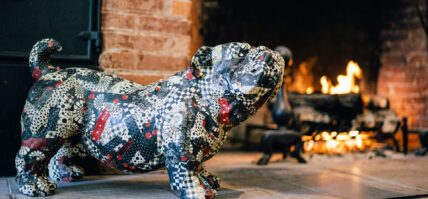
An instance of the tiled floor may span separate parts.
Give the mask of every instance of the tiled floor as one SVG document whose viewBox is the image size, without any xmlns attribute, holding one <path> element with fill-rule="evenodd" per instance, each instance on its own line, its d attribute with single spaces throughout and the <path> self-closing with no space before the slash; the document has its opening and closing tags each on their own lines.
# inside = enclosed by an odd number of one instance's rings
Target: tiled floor
<svg viewBox="0 0 428 199">
<path fill-rule="evenodd" d="M 280 155 L 275 155 L 268 166 L 258 166 L 253 164 L 261 154 L 255 153 L 245 153 L 229 152 L 219 154 L 207 163 L 207 168 L 222 179 L 222 187 L 219 193 L 219 198 L 267 198 L 271 199 L 278 198 L 386 198 L 418 195 L 428 197 L 428 157 L 421 157 L 393 155 L 387 158 L 374 157 L 369 159 L 367 155 L 349 154 L 341 157 L 335 156 L 311 156 L 308 164 L 299 164 L 294 160 L 280 160 Z M 56 195 L 47 198 L 55 199 L 61 198 L 179 198 L 178 193 L 169 189 L 168 177 L 164 169 L 145 174 L 137 175 L 89 176 L 85 177 L 84 181 L 72 183 L 60 183 Z M 19 194 L 13 177 L 2 177 L 0 181 L 0 198 L 28 198 Z"/>
</svg>

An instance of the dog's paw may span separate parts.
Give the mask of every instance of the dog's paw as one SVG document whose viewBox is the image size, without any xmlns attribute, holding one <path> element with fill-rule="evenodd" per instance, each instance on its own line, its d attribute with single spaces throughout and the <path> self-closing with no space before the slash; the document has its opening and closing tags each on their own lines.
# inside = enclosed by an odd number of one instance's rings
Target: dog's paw
<svg viewBox="0 0 428 199">
<path fill-rule="evenodd" d="M 56 187 L 57 187 L 55 182 L 49 180 L 45 177 L 35 176 L 22 176 L 18 178 L 18 185 L 19 191 L 25 195 L 34 197 L 35 196 L 47 196 L 52 195 L 55 193 Z"/>
<path fill-rule="evenodd" d="M 213 199 L 217 198 L 217 191 L 214 189 L 205 189 L 205 199 Z"/>
<path fill-rule="evenodd" d="M 75 165 L 69 165 L 71 166 L 66 166 L 49 169 L 49 177 L 57 181 L 66 182 L 78 181 L 79 180 L 84 176 L 84 170 L 82 167 Z"/>
<path fill-rule="evenodd" d="M 205 187 L 207 187 L 211 188 L 215 190 L 218 190 L 220 187 L 220 179 L 216 176 L 211 174 L 206 176 L 201 176 L 202 181 Z"/>
</svg>

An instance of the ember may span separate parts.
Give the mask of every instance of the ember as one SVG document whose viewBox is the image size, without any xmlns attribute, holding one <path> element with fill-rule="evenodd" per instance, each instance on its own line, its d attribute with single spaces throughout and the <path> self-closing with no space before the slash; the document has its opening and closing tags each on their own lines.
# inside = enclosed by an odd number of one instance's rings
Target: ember
<svg viewBox="0 0 428 199">
<path fill-rule="evenodd" d="M 303 136 L 303 141 L 305 141 L 304 146 L 304 151 L 308 152 L 323 153 L 334 154 L 338 154 L 346 152 L 359 151 L 363 151 L 370 148 L 370 146 L 374 141 L 370 139 L 370 135 L 367 133 L 361 133 L 361 135 L 359 131 L 353 131 L 337 133 L 336 131 L 330 132 L 325 131 L 314 136 Z"/>
</svg>

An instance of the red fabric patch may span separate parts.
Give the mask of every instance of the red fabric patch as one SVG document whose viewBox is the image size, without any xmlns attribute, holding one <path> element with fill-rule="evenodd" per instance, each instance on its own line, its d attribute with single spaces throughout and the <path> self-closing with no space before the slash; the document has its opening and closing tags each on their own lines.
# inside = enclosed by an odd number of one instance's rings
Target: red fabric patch
<svg viewBox="0 0 428 199">
<path fill-rule="evenodd" d="M 206 124 L 206 120 L 203 120 L 202 125 L 205 126 Z"/>
<path fill-rule="evenodd" d="M 46 86 L 46 90 L 52 90 L 52 87 L 48 86 L 47 88 Z"/>
<path fill-rule="evenodd" d="M 214 186 L 215 183 L 214 182 L 211 178 L 210 180 L 209 180 L 211 185 Z"/>
<path fill-rule="evenodd" d="M 203 151 L 203 156 L 207 155 L 211 150 L 211 148 L 207 147 L 205 147 Z"/>
<path fill-rule="evenodd" d="M 70 182 L 70 176 L 62 178 L 61 177 L 61 181 L 64 182 Z"/>
<path fill-rule="evenodd" d="M 122 160 L 122 157 L 119 155 L 118 155 L 115 157 L 119 160 Z"/>
<path fill-rule="evenodd" d="M 155 128 L 152 133 L 152 134 L 156 136 L 157 134 L 157 130 Z"/>
<path fill-rule="evenodd" d="M 94 99 L 94 94 L 93 93 L 89 95 L 88 98 L 92 100 Z"/>
<path fill-rule="evenodd" d="M 121 164 L 125 167 L 128 167 L 128 164 L 126 163 Z"/>
<path fill-rule="evenodd" d="M 135 170 L 135 166 L 131 166 L 129 167 L 131 170 Z"/>
<path fill-rule="evenodd" d="M 261 62 L 264 58 L 264 56 L 260 56 L 259 59 Z"/>
<path fill-rule="evenodd" d="M 49 47 L 52 47 L 53 46 L 53 42 L 51 41 L 49 41 L 48 44 Z"/>
<path fill-rule="evenodd" d="M 111 154 L 107 154 L 107 156 L 109 159 L 113 159 L 112 158 Z"/>
<path fill-rule="evenodd" d="M 42 149 L 46 149 L 46 139 L 44 138 L 29 138 L 25 140 L 23 140 L 21 145 L 33 149 L 38 150 Z"/>
<path fill-rule="evenodd" d="M 33 70 L 32 77 L 37 80 L 44 74 L 40 71 L 38 67 L 35 67 Z"/>
<path fill-rule="evenodd" d="M 205 192 L 205 199 L 212 199 L 213 198 L 213 194 L 212 191 L 208 190 Z"/>
<path fill-rule="evenodd" d="M 108 111 L 105 108 L 102 113 L 98 119 L 94 129 L 93 130 L 91 134 L 91 138 L 92 138 L 97 142 L 103 131 L 106 123 L 110 115 Z"/>
<path fill-rule="evenodd" d="M 62 81 L 58 81 L 57 85 L 56 83 L 55 86 L 55 87 L 59 88 L 58 87 L 64 82 Z"/>
<path fill-rule="evenodd" d="M 122 98 L 123 100 L 127 100 L 128 99 L 128 95 L 123 95 Z"/>
<path fill-rule="evenodd" d="M 145 126 L 148 127 L 152 124 L 149 122 L 148 123 L 147 122 Z"/>
<path fill-rule="evenodd" d="M 209 134 L 209 136 L 212 140 L 214 137 L 214 135 L 213 134 Z"/>
<path fill-rule="evenodd" d="M 64 158 L 65 160 L 66 156 L 61 156 L 57 158 L 58 160 L 58 166 L 59 168 L 63 168 L 64 166 L 63 162 L 64 164 Z"/>
<path fill-rule="evenodd" d="M 155 86 L 155 90 L 160 90 L 161 88 L 157 86 L 156 88 Z"/>
<path fill-rule="evenodd" d="M 119 154 L 123 154 L 128 150 L 131 145 L 133 141 L 134 140 L 128 140 L 127 143 L 124 144 L 122 148 L 118 151 Z"/>
<path fill-rule="evenodd" d="M 221 106 L 220 115 L 220 123 L 223 124 L 230 124 L 229 113 L 232 107 L 232 106 L 228 103 L 226 98 L 219 98 L 218 100 Z"/>
<path fill-rule="evenodd" d="M 181 157 L 181 161 L 183 161 L 183 162 L 188 160 L 186 157 L 182 156 Z"/>
<path fill-rule="evenodd" d="M 152 136 L 153 135 L 149 132 L 148 131 L 145 135 L 146 139 L 150 139 Z"/>
<path fill-rule="evenodd" d="M 190 69 L 189 68 L 187 75 L 186 73 L 186 78 L 184 79 L 192 80 L 196 79 L 192 73 Z"/>
<path fill-rule="evenodd" d="M 118 97 L 117 99 L 116 97 L 113 101 L 114 103 L 118 103 L 119 101 Z"/>
</svg>

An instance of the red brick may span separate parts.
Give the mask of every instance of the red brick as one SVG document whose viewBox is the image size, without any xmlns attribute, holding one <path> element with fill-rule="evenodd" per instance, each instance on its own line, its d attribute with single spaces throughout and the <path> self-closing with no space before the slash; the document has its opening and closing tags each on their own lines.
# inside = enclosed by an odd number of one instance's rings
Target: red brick
<svg viewBox="0 0 428 199">
<path fill-rule="evenodd" d="M 153 34 L 155 35 L 140 35 L 135 37 L 134 48 L 143 51 L 158 52 L 164 54 L 175 54 L 188 55 L 190 44 L 190 37 L 182 36 L 169 36 L 159 35 Z"/>
<path fill-rule="evenodd" d="M 135 65 L 137 58 L 136 54 L 131 52 L 103 52 L 100 56 L 99 60 L 100 66 L 101 69 L 108 68 L 112 68 L 131 69 L 135 69 Z"/>
<path fill-rule="evenodd" d="M 103 32 L 103 48 L 104 50 L 111 49 L 134 49 L 134 35 L 124 34 L 123 33 L 121 34 L 113 32 Z"/>
<path fill-rule="evenodd" d="M 141 74 L 137 74 L 121 73 L 115 74 L 118 76 L 131 81 L 144 85 L 147 85 L 155 82 L 161 79 L 165 79 L 165 77 L 161 75 L 144 75 L 144 74 L 142 71 Z"/>
<path fill-rule="evenodd" d="M 397 85 L 392 88 L 393 89 L 395 93 L 408 94 L 419 94 L 421 90 L 422 89 L 416 86 L 408 85 L 403 85 L 399 86 Z"/>
<path fill-rule="evenodd" d="M 137 67 L 138 69 L 155 70 L 163 70 L 178 71 L 188 67 L 190 62 L 190 58 L 186 56 L 175 57 L 159 55 L 145 54 L 140 54 L 138 58 L 138 62 Z"/>
<path fill-rule="evenodd" d="M 183 16 L 187 18 L 190 18 L 191 14 L 192 7 L 192 3 L 189 1 L 177 0 L 173 0 L 172 5 L 172 14 L 175 15 Z"/>
<path fill-rule="evenodd" d="M 403 56 L 396 56 L 384 55 L 382 56 L 381 57 L 381 61 L 382 65 L 389 66 L 401 66 L 401 65 L 406 63 L 406 58 Z"/>
<path fill-rule="evenodd" d="M 167 36 L 159 34 L 147 35 L 132 35 L 121 33 L 110 32 L 106 32 L 104 35 L 104 49 L 112 49 L 116 48 L 121 49 L 130 49 L 165 54 L 175 54 L 188 55 L 190 44 L 190 37 L 182 36 Z"/>
<path fill-rule="evenodd" d="M 137 26 L 138 30 L 149 31 L 154 31 L 158 32 L 171 33 L 183 35 L 189 35 L 191 30 L 191 22 L 186 20 L 180 20 L 172 18 L 162 17 L 161 18 L 157 17 L 142 16 L 140 17 L 139 18 L 139 22 Z"/>
<path fill-rule="evenodd" d="M 117 14 L 113 12 L 103 12 L 102 15 L 102 25 L 103 29 L 110 28 L 129 29 L 135 29 L 135 28 L 137 25 L 136 19 L 137 19 L 134 15 L 118 14 Z"/>
<path fill-rule="evenodd" d="M 138 13 L 159 13 L 163 12 L 167 9 L 165 5 L 163 0 L 104 0 L 103 3 L 103 7 L 104 9 L 117 10 L 125 10 Z"/>
</svg>

